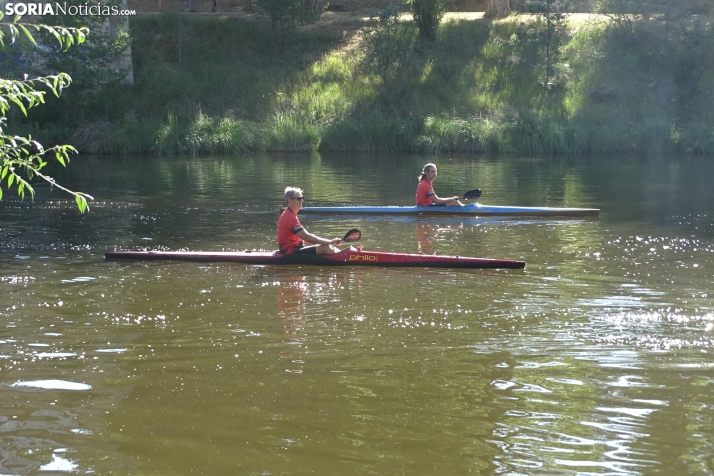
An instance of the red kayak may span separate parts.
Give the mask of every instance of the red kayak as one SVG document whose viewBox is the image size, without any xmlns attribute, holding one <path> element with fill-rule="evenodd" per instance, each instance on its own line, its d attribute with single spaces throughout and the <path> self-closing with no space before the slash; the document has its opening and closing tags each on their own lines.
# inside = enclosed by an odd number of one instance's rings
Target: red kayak
<svg viewBox="0 0 714 476">
<path fill-rule="evenodd" d="M 210 262 L 228 262 L 261 265 L 306 265 L 329 266 L 365 266 L 398 267 L 464 268 L 484 268 L 517 269 L 526 267 L 524 261 L 479 258 L 455 256 L 446 256 L 366 251 L 352 248 L 348 248 L 338 253 L 327 255 L 313 255 L 285 254 L 278 252 L 212 252 L 164 251 L 125 251 L 105 252 L 105 258 L 109 260 L 168 260 Z"/>
</svg>

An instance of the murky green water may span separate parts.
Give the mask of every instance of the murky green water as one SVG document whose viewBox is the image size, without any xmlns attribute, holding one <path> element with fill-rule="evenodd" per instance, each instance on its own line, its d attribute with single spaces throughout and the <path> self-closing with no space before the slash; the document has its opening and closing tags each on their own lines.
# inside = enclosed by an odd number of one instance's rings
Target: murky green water
<svg viewBox="0 0 714 476">
<path fill-rule="evenodd" d="M 97 197 L 90 214 L 81 217 L 63 195 L 43 190 L 33 204 L 4 195 L 0 213 L 0 474 L 193 474 L 710 474 L 714 472 L 714 293 L 711 285 L 714 272 L 714 160 L 688 157 L 645 159 L 625 156 L 572 159 L 438 158 L 437 194 L 454 195 L 479 186 L 484 204 L 597 207 L 603 210 L 596 220 L 415 219 L 302 217 L 310 232 L 335 237 L 359 225 L 366 249 L 525 259 L 526 271 L 281 267 L 180 263 L 105 263 L 103 251 L 118 248 L 217 250 L 272 249 L 281 191 L 287 185 L 303 186 L 308 204 L 411 204 L 423 158 L 382 156 L 254 156 L 231 159 L 75 159 L 61 181 Z"/>
</svg>

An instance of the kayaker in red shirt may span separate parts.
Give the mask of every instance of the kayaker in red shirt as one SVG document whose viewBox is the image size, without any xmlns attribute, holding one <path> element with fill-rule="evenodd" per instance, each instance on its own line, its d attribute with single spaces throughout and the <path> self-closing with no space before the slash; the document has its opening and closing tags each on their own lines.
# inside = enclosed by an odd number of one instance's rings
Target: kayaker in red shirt
<svg viewBox="0 0 714 476">
<path fill-rule="evenodd" d="M 336 253 L 340 251 L 336 246 L 341 243 L 341 238 L 325 239 L 309 233 L 304 228 L 301 224 L 297 216 L 298 212 L 302 208 L 303 196 L 303 192 L 300 188 L 286 187 L 285 192 L 285 199 L 287 203 L 287 207 L 281 215 L 278 221 L 277 234 L 278 245 L 281 252 L 288 254 L 292 253 L 309 254 L 329 254 Z"/>
<path fill-rule="evenodd" d="M 417 206 L 430 206 L 434 205 L 455 206 L 463 206 L 458 196 L 443 198 L 438 197 L 433 190 L 432 183 L 437 176 L 437 169 L 434 163 L 427 163 L 424 167 L 421 175 L 418 177 L 419 183 L 416 194 L 416 202 Z"/>
</svg>

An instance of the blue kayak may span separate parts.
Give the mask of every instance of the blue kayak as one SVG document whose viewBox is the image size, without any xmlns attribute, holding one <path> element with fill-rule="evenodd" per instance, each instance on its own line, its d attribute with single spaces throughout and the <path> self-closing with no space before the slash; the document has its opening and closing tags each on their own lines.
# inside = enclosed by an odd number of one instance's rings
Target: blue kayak
<svg viewBox="0 0 714 476">
<path fill-rule="evenodd" d="M 328 207 L 306 207 L 301 209 L 299 213 L 342 214 L 375 214 L 398 215 L 456 215 L 479 216 L 529 216 L 552 217 L 570 217 L 599 216 L 600 209 L 589 208 L 565 208 L 541 207 L 494 206 L 476 203 L 461 207 L 455 206 L 430 206 L 426 207 L 414 206 L 350 206 Z"/>
</svg>

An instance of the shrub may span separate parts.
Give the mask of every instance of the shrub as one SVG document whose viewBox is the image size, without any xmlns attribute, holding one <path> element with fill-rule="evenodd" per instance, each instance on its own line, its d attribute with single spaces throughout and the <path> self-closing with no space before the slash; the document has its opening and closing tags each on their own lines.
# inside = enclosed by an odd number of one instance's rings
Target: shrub
<svg viewBox="0 0 714 476">
<path fill-rule="evenodd" d="M 519 11 L 533 14 L 542 20 L 544 27 L 539 31 L 538 40 L 542 48 L 544 48 L 546 72 L 545 81 L 547 84 L 554 75 L 554 67 L 561 52 L 561 46 L 565 39 L 565 35 L 567 27 L 567 17 L 566 13 L 571 7 L 571 0 L 520 0 L 518 7 Z"/>
<path fill-rule="evenodd" d="M 247 0 L 246 5 L 247 12 L 256 13 L 269 26 L 274 45 L 277 47 L 282 47 L 287 36 L 294 31 L 298 25 L 313 23 L 319 20 L 322 11 L 314 11 L 312 2 L 305 2 L 302 0 Z"/>
<path fill-rule="evenodd" d="M 411 30 L 400 23 L 400 11 L 396 6 L 390 5 L 383 11 L 371 17 L 373 24 L 363 31 L 363 41 L 365 54 L 362 66 L 365 72 L 377 75 L 381 80 L 387 98 L 392 99 L 397 96 L 407 76 L 406 71 L 409 65 L 412 44 L 414 39 Z"/>
</svg>

